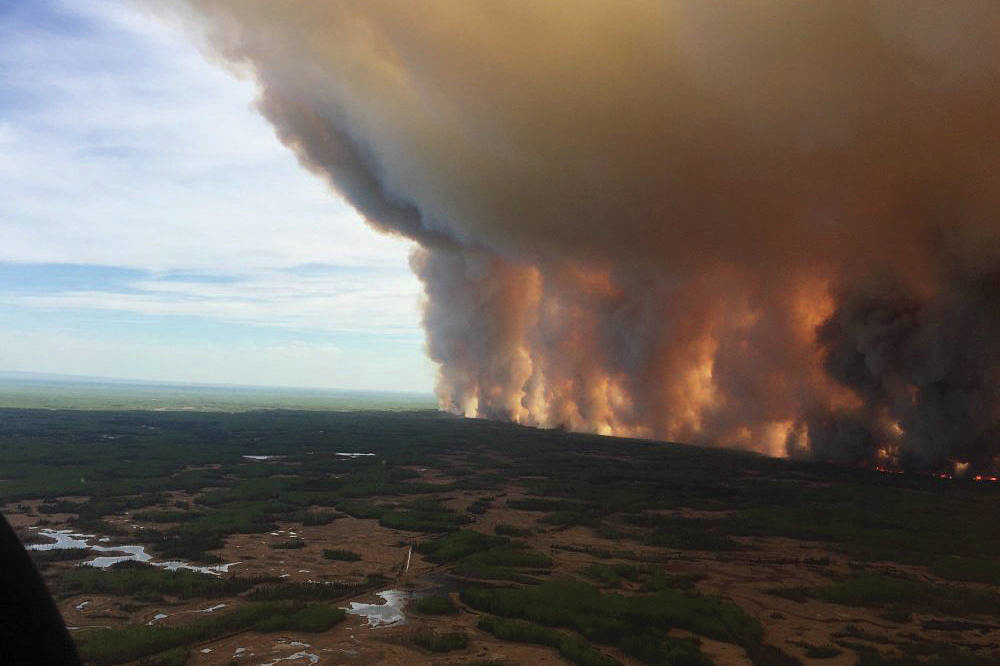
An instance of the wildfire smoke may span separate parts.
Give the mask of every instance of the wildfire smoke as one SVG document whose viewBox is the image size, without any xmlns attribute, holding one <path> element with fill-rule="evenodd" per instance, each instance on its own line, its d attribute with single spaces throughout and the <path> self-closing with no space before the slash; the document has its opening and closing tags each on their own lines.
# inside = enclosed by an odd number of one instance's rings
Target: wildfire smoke
<svg viewBox="0 0 1000 666">
<path fill-rule="evenodd" d="M 190 19 L 214 51 L 258 80 L 261 111 L 304 165 L 327 178 L 375 227 L 417 240 L 412 266 L 425 285 L 428 350 L 440 367 L 439 394 L 443 407 L 464 414 L 590 431 L 711 443 L 872 465 L 936 468 L 961 462 L 972 472 L 995 467 L 1000 448 L 1000 161 L 1000 6 L 992 0 L 754 0 L 743 2 L 456 2 L 201 0 L 190 3 Z"/>
</svg>

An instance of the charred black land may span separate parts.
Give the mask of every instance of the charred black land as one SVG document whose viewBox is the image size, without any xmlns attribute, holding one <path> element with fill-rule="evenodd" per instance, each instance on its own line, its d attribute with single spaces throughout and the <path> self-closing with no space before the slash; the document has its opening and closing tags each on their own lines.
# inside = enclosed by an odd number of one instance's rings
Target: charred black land
<svg viewBox="0 0 1000 666">
<path fill-rule="evenodd" d="M 32 551 L 87 663 L 260 663 L 281 656 L 294 636 L 324 663 L 338 663 L 349 648 L 361 663 L 792 664 L 991 664 L 1000 658 L 1000 526 L 995 519 L 1000 484 L 798 462 L 721 449 L 576 434 L 452 416 L 433 411 L 377 412 L 260 411 L 243 413 L 66 411 L 12 409 L 0 411 L 0 493 L 5 515 L 29 545 L 53 543 L 53 531 L 83 535 L 103 552 L 77 548 Z M 342 608 L 388 588 L 410 596 L 402 621 L 372 628 Z M 143 546 L 150 560 L 86 567 L 123 544 Z M 188 566 L 176 572 L 157 565 L 169 560 Z"/>
</svg>

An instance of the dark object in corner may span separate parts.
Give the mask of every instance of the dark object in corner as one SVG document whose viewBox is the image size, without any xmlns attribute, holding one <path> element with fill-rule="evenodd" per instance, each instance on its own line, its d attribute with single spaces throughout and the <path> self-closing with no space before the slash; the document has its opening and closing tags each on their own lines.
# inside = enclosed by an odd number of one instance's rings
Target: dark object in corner
<svg viewBox="0 0 1000 666">
<path fill-rule="evenodd" d="M 34 565 L 14 532 L 4 518 L 0 515 L 0 664 L 7 666 L 48 665 L 55 666 L 79 666 L 80 661 L 75 648 L 59 612 Z"/>
</svg>

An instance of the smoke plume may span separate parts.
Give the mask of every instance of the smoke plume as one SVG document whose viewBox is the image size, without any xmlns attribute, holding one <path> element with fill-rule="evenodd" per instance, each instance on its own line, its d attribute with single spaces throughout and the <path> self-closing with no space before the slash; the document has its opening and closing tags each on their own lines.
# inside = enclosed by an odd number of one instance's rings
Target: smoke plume
<svg viewBox="0 0 1000 666">
<path fill-rule="evenodd" d="M 190 0 L 189 19 L 218 56 L 257 79 L 260 109 L 306 167 L 323 176 L 376 227 L 418 241 L 411 265 L 425 285 L 428 350 L 440 367 L 438 394 L 444 408 L 466 414 L 578 430 L 709 443 L 857 463 L 940 469 L 953 465 L 994 468 L 1000 453 L 1000 7 L 996 0 L 753 0 L 726 2 L 580 0 L 569 2 L 334 0 Z"/>
</svg>

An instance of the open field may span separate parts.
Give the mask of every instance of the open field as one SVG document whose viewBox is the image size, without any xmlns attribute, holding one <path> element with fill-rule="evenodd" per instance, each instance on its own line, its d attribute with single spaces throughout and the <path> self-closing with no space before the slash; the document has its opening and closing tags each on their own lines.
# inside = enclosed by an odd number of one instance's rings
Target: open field
<svg viewBox="0 0 1000 666">
<path fill-rule="evenodd" d="M 222 411 L 233 412 L 269 409 L 328 410 L 407 410 L 436 409 L 437 403 L 433 396 L 414 393 L 291 388 L 265 388 L 261 387 L 138 382 L 95 378 L 49 378 L 43 375 L 0 373 L 0 408 L 115 410 L 203 411 Z"/>
<path fill-rule="evenodd" d="M 32 551 L 88 664 L 232 664 L 388 664 L 775 665 L 813 663 L 834 665 L 995 664 L 1000 660 L 1000 526 L 996 520 L 999 485 L 844 469 L 720 450 L 547 431 L 423 412 L 273 411 L 262 412 L 78 411 L 0 409 L 0 507 L 28 545 L 43 549 L 58 539 L 87 547 Z"/>
</svg>

